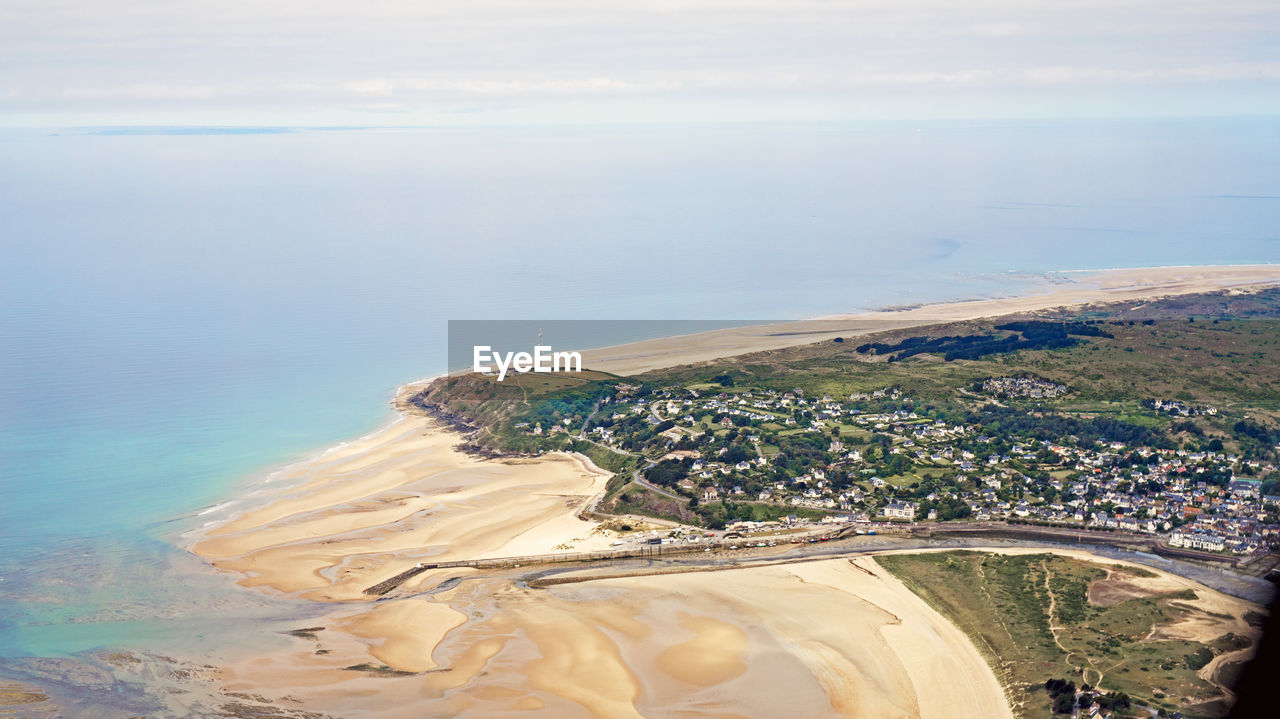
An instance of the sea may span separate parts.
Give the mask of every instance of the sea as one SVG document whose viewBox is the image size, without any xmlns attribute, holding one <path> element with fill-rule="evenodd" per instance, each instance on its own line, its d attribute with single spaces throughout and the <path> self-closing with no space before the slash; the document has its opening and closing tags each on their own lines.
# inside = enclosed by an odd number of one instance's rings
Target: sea
<svg viewBox="0 0 1280 719">
<path fill-rule="evenodd" d="M 739 323 L 750 318 L 801 318 L 923 302 L 1012 295 L 1070 279 L 1072 271 L 1121 267 L 1277 262 L 1280 254 L 1280 126 L 1274 117 L 1212 119 L 935 121 L 878 123 L 390 128 L 53 128 L 0 130 L 0 677 L 32 658 L 67 658 L 108 646 L 217 658 L 259 642 L 254 623 L 307 613 L 302 603 L 241 589 L 185 551 L 182 539 L 229 498 L 268 481 L 273 470 L 337 442 L 367 433 L 393 417 L 388 403 L 397 385 L 450 369 L 445 345 L 449 320 L 637 320 L 605 344 L 669 334 L 665 322 Z"/>
</svg>

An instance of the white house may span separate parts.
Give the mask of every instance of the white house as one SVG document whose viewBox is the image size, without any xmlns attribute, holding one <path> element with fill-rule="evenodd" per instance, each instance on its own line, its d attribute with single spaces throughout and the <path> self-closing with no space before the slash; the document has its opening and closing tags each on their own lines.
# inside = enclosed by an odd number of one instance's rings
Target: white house
<svg viewBox="0 0 1280 719">
<path fill-rule="evenodd" d="M 910 502 L 891 502 L 885 506 L 883 514 L 888 517 L 893 518 L 902 518 L 910 520 L 914 518 L 918 506 Z"/>
</svg>

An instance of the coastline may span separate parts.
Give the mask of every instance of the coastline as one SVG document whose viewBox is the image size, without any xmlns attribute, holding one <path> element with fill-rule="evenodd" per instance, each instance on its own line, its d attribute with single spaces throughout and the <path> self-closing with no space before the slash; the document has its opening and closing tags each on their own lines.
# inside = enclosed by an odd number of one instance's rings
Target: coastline
<svg viewBox="0 0 1280 719">
<path fill-rule="evenodd" d="M 392 431 L 410 417 L 398 405 L 401 398 L 446 375 L 439 374 L 403 383 L 394 389 L 386 401 L 387 415 L 374 428 L 359 436 L 305 451 L 293 457 L 270 465 L 236 482 L 235 493 L 213 504 L 198 508 L 178 517 L 179 520 L 200 521 L 201 525 L 184 527 L 176 532 L 175 539 L 182 549 L 189 552 L 202 533 L 210 528 L 227 522 L 242 514 L 252 511 L 271 501 L 270 493 L 290 490 L 287 477 L 308 464 L 321 461 L 353 445 L 373 439 L 384 433 Z M 301 481 L 296 475 L 294 481 Z"/>
<path fill-rule="evenodd" d="M 590 587 L 539 592 L 509 587 L 472 569 L 429 570 L 411 578 L 393 597 L 374 603 L 362 590 L 421 562 L 607 549 L 612 535 L 598 523 L 577 517 L 603 489 L 609 475 L 584 457 L 557 453 L 535 458 L 478 459 L 456 449 L 460 436 L 437 421 L 403 412 L 398 400 L 439 377 L 405 383 L 396 390 L 394 418 L 368 435 L 335 445 L 276 471 L 240 504 L 221 503 L 206 525 L 190 532 L 187 549 L 248 587 L 334 606 L 326 621 L 335 658 L 369 657 L 396 671 L 418 673 L 453 666 L 452 679 L 431 679 L 431 700 L 461 715 L 486 716 L 497 696 L 531 708 L 586 706 L 596 716 L 640 716 L 643 702 L 644 687 L 664 687 L 721 702 L 778 672 L 804 684 L 814 716 L 824 715 L 819 696 L 827 696 L 835 713 L 857 710 L 911 716 L 948 716 L 921 688 L 944 683 L 990 714 L 1010 716 L 994 675 L 959 630 L 904 587 L 882 595 L 838 558 L 811 569 L 741 568 L 747 579 L 726 580 L 725 572 L 592 581 Z M 1280 284 L 1280 265 L 1099 270 L 1052 292 L 999 299 L 973 300 L 699 333 L 584 351 L 584 366 L 621 375 L 890 329 L 1065 307 Z M 903 646 L 893 672 L 877 670 L 841 648 L 822 647 L 822 636 L 779 619 L 795 606 L 821 607 L 813 592 L 863 613 L 845 628 L 864 642 Z M 360 679 L 313 655 L 294 654 L 275 678 L 252 678 L 254 663 L 229 670 L 235 685 L 296 690 L 300 675 L 349 687 Z M 649 639 L 659 636 L 706 660 L 690 664 L 661 658 Z M 750 627 L 764 625 L 790 641 L 794 660 L 764 660 L 780 650 Z M 728 587 L 765 594 L 787 586 L 784 599 L 744 603 L 731 596 Z M 885 603 L 913 605 L 910 621 L 885 619 Z M 695 614 L 679 609 L 700 594 L 717 598 Z M 584 663 L 596 666 L 592 682 L 565 679 Z M 928 661 L 941 645 L 958 658 L 951 665 Z M 917 698 L 911 706 L 888 701 L 894 693 Z M 505 666 L 506 679 L 478 678 Z M 1092 561 L 1115 564 L 1120 561 L 1088 553 Z M 611 683 L 613 692 L 603 694 L 598 682 Z M 627 596 L 623 609 L 609 608 Z M 749 716 L 751 705 L 734 707 Z"/>
<path fill-rule="evenodd" d="M 788 565 L 726 567 L 721 571 L 597 579 L 535 591 L 512 582 L 510 575 L 476 576 L 436 593 L 343 608 L 299 646 L 239 662 L 222 670 L 226 690 L 275 697 L 301 697 L 339 715 L 488 717 L 509 715 L 512 709 L 542 709 L 556 715 L 613 716 L 776 716 L 800 709 L 806 716 L 829 717 L 860 715 L 936 718 L 955 716 L 953 698 L 978 709 L 971 714 L 1012 717 L 1002 686 L 970 637 L 878 564 L 877 556 L 921 551 L 891 549 L 858 556 L 821 558 Z M 1160 631 L 1172 638 L 1203 640 L 1229 631 L 1250 632 L 1243 615 L 1257 606 L 1154 567 L 1069 548 L 976 546 L 965 550 L 1006 554 L 1056 553 L 1104 566 L 1140 566 L 1153 576 L 1139 583 L 1160 592 L 1189 589 L 1197 596 L 1186 603 L 1203 613 L 1170 624 Z M 785 698 L 766 690 L 780 681 L 790 688 Z"/>
<path fill-rule="evenodd" d="M 218 568 L 242 575 L 241 585 L 260 586 L 317 601 L 347 601 L 363 599 L 362 590 L 421 561 L 452 560 L 603 548 L 606 537 L 589 534 L 595 525 L 575 518 L 576 513 L 598 494 L 609 475 L 568 454 L 547 455 L 538 459 L 481 460 L 456 450 L 459 437 L 428 418 L 407 415 L 362 440 L 293 465 L 275 488 L 257 497 L 260 506 L 236 514 L 192 536 L 188 549 Z M 378 562 L 355 566 L 344 560 L 353 555 L 377 555 Z"/>
<path fill-rule="evenodd" d="M 1164 267 L 1084 271 L 1068 284 L 1057 283 L 1050 291 L 1002 298 L 966 300 L 852 314 L 841 314 L 788 322 L 723 329 L 675 337 L 642 341 L 583 351 L 584 367 L 623 375 L 717 359 L 893 329 L 932 324 L 1121 301 L 1151 300 L 1163 297 L 1226 290 L 1246 290 L 1280 284 L 1280 264 Z"/>
</svg>

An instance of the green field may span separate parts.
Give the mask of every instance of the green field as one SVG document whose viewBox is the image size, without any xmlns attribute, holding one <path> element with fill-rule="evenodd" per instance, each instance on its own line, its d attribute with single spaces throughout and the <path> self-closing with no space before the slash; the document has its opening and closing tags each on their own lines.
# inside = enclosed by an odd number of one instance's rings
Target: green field
<svg viewBox="0 0 1280 719">
<path fill-rule="evenodd" d="M 1148 397 L 1220 402 L 1227 398 L 1234 404 L 1272 410 L 1280 393 L 1280 319 L 1191 323 L 1169 319 L 1148 325 L 1108 324 L 1103 327 L 1115 337 L 1090 338 L 1075 347 L 1051 350 L 1026 350 L 979 359 L 945 362 L 926 354 L 896 363 L 857 352 L 855 342 L 816 344 L 718 360 L 712 366 L 662 370 L 650 374 L 654 380 L 692 382 L 729 368 L 744 375 L 737 383 L 782 389 L 802 388 L 808 396 L 843 396 L 893 385 L 917 400 L 944 400 L 977 380 L 995 376 L 1031 375 L 1069 386 L 1071 393 L 1057 400 L 1010 400 L 1010 404 L 1039 404 L 1061 410 L 1122 412 L 1136 408 L 1136 401 Z M 967 322 L 883 333 L 877 339 L 896 339 L 911 336 L 991 332 L 994 323 Z"/>
<path fill-rule="evenodd" d="M 1135 705 L 1181 711 L 1188 717 L 1221 716 L 1220 690 L 1195 674 L 1207 659 L 1237 646 L 1229 636 L 1209 645 L 1183 640 L 1149 640 L 1153 627 L 1173 621 L 1184 610 L 1176 604 L 1182 593 L 1132 598 L 1103 608 L 1088 600 L 1089 584 L 1108 575 L 1105 566 L 1050 554 L 1007 556 L 957 550 L 946 553 L 878 556 L 877 561 L 969 635 L 996 672 L 1019 717 L 1050 717 L 1050 696 L 1043 690 L 1046 679 L 1061 678 L 1130 696 L 1135 706 L 1121 715 L 1149 716 Z M 1111 571 L 1136 576 L 1135 570 L 1110 567 Z"/>
</svg>

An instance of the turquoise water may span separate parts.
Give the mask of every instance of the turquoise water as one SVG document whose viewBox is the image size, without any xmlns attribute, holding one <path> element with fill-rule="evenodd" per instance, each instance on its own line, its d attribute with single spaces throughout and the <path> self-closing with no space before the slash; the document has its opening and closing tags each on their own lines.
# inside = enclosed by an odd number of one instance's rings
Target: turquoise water
<svg viewBox="0 0 1280 719">
<path fill-rule="evenodd" d="M 1280 140 L 1273 119 L 1104 123 L 1095 121 L 841 126 L 773 125 L 182 134 L 8 131 L 0 136 L 0 483 L 0 657 L 66 655 L 99 646 L 180 647 L 213 654 L 248 638 L 221 631 L 226 625 L 306 611 L 295 604 L 248 595 L 175 548 L 178 532 L 201 523 L 198 514 L 279 464 L 387 420 L 387 401 L 397 384 L 443 370 L 448 319 L 732 319 L 802 317 L 877 306 L 1015 292 L 1052 269 L 1280 261 Z"/>
</svg>

